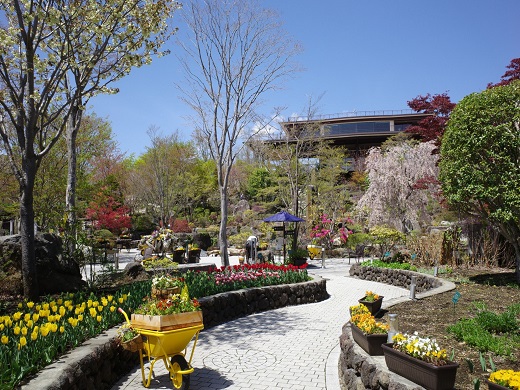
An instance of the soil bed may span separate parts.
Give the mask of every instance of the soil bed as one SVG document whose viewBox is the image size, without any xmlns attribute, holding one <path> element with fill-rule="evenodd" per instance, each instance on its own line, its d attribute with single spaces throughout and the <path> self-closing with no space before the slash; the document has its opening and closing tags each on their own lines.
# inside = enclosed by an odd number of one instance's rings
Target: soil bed
<svg viewBox="0 0 520 390">
<path fill-rule="evenodd" d="M 515 283 L 514 273 L 493 269 L 462 269 L 454 271 L 451 275 L 441 275 L 457 284 L 456 290 L 441 294 L 419 300 L 402 303 L 392 307 L 389 312 L 398 313 L 399 329 L 402 332 L 412 333 L 416 331 L 420 336 L 436 338 L 442 348 L 446 349 L 449 357 L 454 350 L 454 360 L 460 364 L 456 378 L 456 390 L 465 390 L 474 389 L 474 381 L 480 379 L 480 389 L 487 389 L 485 379 L 489 376 L 489 372 L 484 372 L 481 365 L 478 350 L 462 342 L 457 341 L 453 335 L 447 331 L 447 327 L 464 318 L 473 318 L 476 313 L 475 303 L 484 303 L 489 311 L 501 313 L 509 306 L 520 301 L 520 288 Z M 489 371 L 489 360 L 490 356 L 497 369 L 511 369 L 520 372 L 520 350 L 517 350 L 511 358 L 500 357 L 490 352 L 483 352 Z M 455 306 L 452 300 L 457 290 L 461 295 Z M 472 373 L 466 360 L 472 361 L 474 369 Z"/>
</svg>

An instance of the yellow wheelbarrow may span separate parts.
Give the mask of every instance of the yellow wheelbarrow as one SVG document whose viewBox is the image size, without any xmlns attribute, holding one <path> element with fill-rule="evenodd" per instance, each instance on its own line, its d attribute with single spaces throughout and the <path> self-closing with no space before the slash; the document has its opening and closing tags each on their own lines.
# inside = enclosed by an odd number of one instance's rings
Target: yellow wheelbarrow
<svg viewBox="0 0 520 390">
<path fill-rule="evenodd" d="M 181 389 L 186 390 L 189 388 L 190 380 L 189 374 L 193 373 L 194 369 L 191 364 L 200 331 L 203 329 L 203 324 L 192 326 L 172 330 L 160 331 L 144 329 L 133 326 L 136 331 L 140 333 L 143 339 L 143 348 L 139 350 L 140 361 L 143 385 L 146 387 L 150 386 L 153 373 L 153 367 L 158 360 L 162 360 L 169 373 L 174 389 Z M 150 364 L 148 374 L 146 376 L 144 363 L 146 357 Z M 117 310 L 122 313 L 129 324 L 131 323 L 125 311 L 120 308 Z M 194 337 L 193 343 L 189 357 L 187 361 L 188 346 Z"/>
</svg>

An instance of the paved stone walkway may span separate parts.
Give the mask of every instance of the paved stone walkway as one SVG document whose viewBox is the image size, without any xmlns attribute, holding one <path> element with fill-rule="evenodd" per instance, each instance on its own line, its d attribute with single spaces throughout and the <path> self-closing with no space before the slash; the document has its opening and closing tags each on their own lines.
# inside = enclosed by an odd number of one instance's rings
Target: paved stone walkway
<svg viewBox="0 0 520 390">
<path fill-rule="evenodd" d="M 366 290 L 371 290 L 385 297 L 384 302 L 409 296 L 409 290 L 384 284 L 350 278 L 348 259 L 326 259 L 325 268 L 321 268 L 321 260 L 310 261 L 309 273 L 320 275 L 327 279 L 327 290 L 332 297 L 322 302 L 282 308 L 252 315 L 228 322 L 201 332 L 192 363 L 195 370 L 190 376 L 190 390 L 250 390 L 254 389 L 307 390 L 339 390 L 338 366 L 339 352 L 339 339 L 342 327 L 349 319 L 349 306 L 357 304 L 357 300 L 364 295 Z M 162 362 L 157 362 L 154 367 L 154 377 L 149 389 L 173 389 L 172 384 Z M 143 389 L 140 366 L 119 381 L 112 389 Z"/>
</svg>

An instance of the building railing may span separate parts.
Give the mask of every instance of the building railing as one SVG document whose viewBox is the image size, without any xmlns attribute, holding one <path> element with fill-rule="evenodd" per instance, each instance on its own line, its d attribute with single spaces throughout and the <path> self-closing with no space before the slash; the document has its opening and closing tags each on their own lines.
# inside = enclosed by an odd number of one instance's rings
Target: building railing
<svg viewBox="0 0 520 390">
<path fill-rule="evenodd" d="M 417 112 L 411 109 L 404 109 L 400 110 L 385 110 L 363 111 L 357 111 L 341 113 L 316 115 L 311 117 L 307 116 L 293 116 L 288 118 L 286 122 L 313 121 L 325 120 L 330 119 L 336 119 L 350 117 L 379 116 L 400 115 L 404 115 L 417 114 Z"/>
</svg>

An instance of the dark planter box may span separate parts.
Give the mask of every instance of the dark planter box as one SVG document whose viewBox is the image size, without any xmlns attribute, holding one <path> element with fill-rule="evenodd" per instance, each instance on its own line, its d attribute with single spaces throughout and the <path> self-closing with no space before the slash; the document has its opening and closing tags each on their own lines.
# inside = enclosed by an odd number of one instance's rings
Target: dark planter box
<svg viewBox="0 0 520 390">
<path fill-rule="evenodd" d="M 374 315 L 381 309 L 382 303 L 384 297 L 380 296 L 378 300 L 372 301 L 366 301 L 364 296 L 362 299 L 358 300 L 358 302 L 366 306 L 369 310 L 372 315 Z"/>
<path fill-rule="evenodd" d="M 355 324 L 351 323 L 352 336 L 355 342 L 367 353 L 372 356 L 382 356 L 384 353 L 381 345 L 387 342 L 388 334 L 364 334 Z"/>
<path fill-rule="evenodd" d="M 438 366 L 422 361 L 392 348 L 393 343 L 386 343 L 382 345 L 386 364 L 389 370 L 418 384 L 429 390 L 452 390 L 454 387 L 456 375 L 459 364 L 455 362 L 449 362 L 449 364 L 442 366 Z"/>
<path fill-rule="evenodd" d="M 486 381 L 488 385 L 488 389 L 491 390 L 510 390 L 510 389 L 501 385 L 495 383 L 488 380 L 486 380 Z"/>
</svg>

